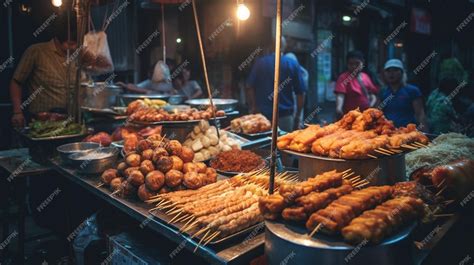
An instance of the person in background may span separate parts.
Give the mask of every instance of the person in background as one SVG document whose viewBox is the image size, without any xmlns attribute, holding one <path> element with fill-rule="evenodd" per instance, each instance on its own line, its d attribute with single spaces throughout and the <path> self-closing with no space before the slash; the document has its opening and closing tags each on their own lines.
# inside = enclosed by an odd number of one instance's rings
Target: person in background
<svg viewBox="0 0 474 265">
<path fill-rule="evenodd" d="M 174 88 L 176 89 L 177 93 L 178 93 L 186 97 L 186 99 L 191 99 L 200 98 L 203 94 L 202 88 L 201 87 L 198 82 L 194 80 L 190 80 L 191 74 L 191 72 L 188 66 L 184 66 L 177 76 L 173 81 Z M 180 70 L 176 70 L 175 72 L 179 71 Z"/>
<path fill-rule="evenodd" d="M 290 52 L 288 53 L 286 53 L 285 56 L 296 61 L 296 62 L 299 66 L 300 74 L 302 78 L 304 86 L 304 87 L 308 88 L 309 86 L 309 76 L 308 72 L 305 68 L 300 65 L 297 57 L 294 53 Z M 303 114 L 301 110 L 300 112 L 300 116 L 299 118 L 300 124 L 294 124 L 294 127 L 297 128 L 301 128 L 302 124 L 301 123 Z M 296 105 L 295 105 L 295 109 L 298 109 Z M 297 104 L 296 102 L 294 103 Z"/>
<path fill-rule="evenodd" d="M 285 131 L 292 131 L 298 128 L 301 121 L 301 116 L 304 104 L 304 99 L 307 87 L 305 87 L 303 78 L 300 72 L 300 67 L 297 61 L 286 56 L 281 56 L 280 69 L 279 103 L 278 105 L 279 111 L 279 127 Z M 272 43 L 267 44 L 267 54 L 257 59 L 252 68 L 249 76 L 247 80 L 247 97 L 251 113 L 255 113 L 260 112 L 270 120 L 272 120 L 274 92 L 273 87 L 273 82 L 275 63 L 275 55 Z M 285 38 L 281 38 L 281 50 L 284 51 L 286 44 Z M 296 110 L 295 107 L 295 96 L 296 98 Z"/>
<path fill-rule="evenodd" d="M 426 104 L 428 122 L 433 134 L 439 134 L 453 131 L 460 132 L 459 127 L 461 127 L 463 113 L 460 113 L 456 110 L 455 105 L 460 105 L 458 99 L 459 92 L 467 86 L 468 75 L 459 61 L 455 58 L 450 58 L 442 61 L 440 67 L 439 80 L 439 87 L 433 90 L 428 97 Z"/>
<path fill-rule="evenodd" d="M 118 82 L 116 84 L 122 87 L 129 92 L 133 93 L 146 94 L 173 94 L 173 87 L 171 82 L 170 73 L 168 66 L 161 61 L 158 61 L 154 67 L 149 70 L 147 79 L 137 84 Z M 157 82 L 153 80 L 153 75 L 158 75 Z M 154 73 L 158 71 L 160 73 Z"/>
<path fill-rule="evenodd" d="M 340 75 L 337 80 L 335 89 L 336 99 L 336 116 L 339 118 L 349 111 L 358 108 L 362 111 L 370 107 L 375 106 L 377 99 L 375 95 L 378 93 L 378 89 L 367 74 L 362 71 L 364 67 L 364 55 L 359 51 L 351 51 L 346 55 L 347 66 L 347 70 Z"/>
<path fill-rule="evenodd" d="M 405 70 L 401 61 L 397 59 L 392 59 L 385 62 L 383 75 L 384 81 L 387 86 L 382 89 L 380 95 L 380 102 L 377 106 L 384 111 L 384 114 L 388 119 L 393 121 L 396 127 L 406 126 L 410 123 L 414 123 L 418 124 L 420 129 L 424 131 L 428 131 L 423 103 L 422 94 L 419 88 L 413 85 L 406 83 L 406 75 Z"/>
<path fill-rule="evenodd" d="M 67 50 L 69 49 L 71 55 L 77 48 L 75 23 L 71 23 L 71 29 L 70 38 L 68 41 L 68 24 L 65 17 L 59 17 L 54 25 L 55 29 L 55 37 L 47 42 L 34 44 L 27 48 L 17 66 L 10 84 L 10 93 L 13 109 L 13 115 L 11 119 L 13 127 L 23 127 L 25 124 L 25 118 L 40 112 L 47 112 L 54 109 L 62 112 L 66 111 L 68 104 L 68 89 L 66 85 L 69 70 L 70 84 L 69 91 L 74 88 L 76 77 L 76 69 L 75 61 L 67 58 Z M 81 81 L 87 81 L 85 74 L 83 72 L 81 76 Z M 23 90 L 27 91 L 27 96 L 23 97 Z"/>
</svg>

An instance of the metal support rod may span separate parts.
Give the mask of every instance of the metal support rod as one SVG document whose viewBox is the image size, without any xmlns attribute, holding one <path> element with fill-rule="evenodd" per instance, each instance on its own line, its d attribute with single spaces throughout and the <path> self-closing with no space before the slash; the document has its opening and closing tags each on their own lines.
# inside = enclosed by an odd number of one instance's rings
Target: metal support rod
<svg viewBox="0 0 474 265">
<path fill-rule="evenodd" d="M 274 85 L 273 107 L 272 122 L 272 131 L 271 154 L 270 171 L 269 190 L 269 194 L 273 194 L 274 189 L 274 185 L 276 166 L 276 148 L 278 132 L 278 115 L 279 91 L 280 69 L 281 47 L 281 34 L 282 30 L 281 26 L 282 0 L 277 0 L 276 24 L 275 43 L 275 62 Z"/>
<path fill-rule="evenodd" d="M 165 4 L 161 3 L 161 7 L 162 29 L 162 39 L 163 57 L 163 61 L 166 65 L 166 40 L 165 23 L 165 18 L 164 5 Z"/>
<path fill-rule="evenodd" d="M 77 44 L 79 50 L 82 46 L 89 16 L 90 4 L 89 0 L 76 0 L 75 11 L 76 9 L 77 31 Z M 81 77 L 82 64 L 82 60 L 81 56 L 76 56 L 76 65 L 77 67 L 75 85 L 74 90 L 73 111 L 74 121 L 81 124 L 81 112 L 79 104 L 79 96 Z"/>
<path fill-rule="evenodd" d="M 218 120 L 217 122 L 216 117 L 215 108 L 213 102 L 211 90 L 209 81 L 207 67 L 204 50 L 201 36 L 199 23 L 198 19 L 196 6 L 195 1 L 196 0 L 192 0 L 192 3 L 194 18 L 197 34 L 200 51 L 204 74 L 205 82 L 209 96 L 210 105 L 211 105 L 214 122 L 214 124 L 216 128 L 218 138 L 220 138 L 220 135 L 218 125 Z"/>
</svg>

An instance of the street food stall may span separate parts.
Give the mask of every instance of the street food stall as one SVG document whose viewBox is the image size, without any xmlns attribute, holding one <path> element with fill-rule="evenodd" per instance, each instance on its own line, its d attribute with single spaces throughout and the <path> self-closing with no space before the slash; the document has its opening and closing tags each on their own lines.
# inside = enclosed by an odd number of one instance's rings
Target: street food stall
<svg viewBox="0 0 474 265">
<path fill-rule="evenodd" d="M 473 204 L 469 204 L 474 188 L 474 139 L 453 133 L 436 136 L 424 134 L 413 124 L 397 128 L 378 108 L 354 109 L 335 122 L 324 125 L 309 124 L 304 128 L 284 133 L 278 127 L 278 101 L 280 89 L 280 45 L 282 22 L 282 0 L 276 2 L 276 55 L 272 121 L 258 113 L 243 115 L 236 111 L 238 100 L 212 97 L 196 7 L 201 1 L 192 1 L 193 11 L 208 98 L 184 101 L 179 96 L 123 94 L 113 83 L 77 83 L 71 112 L 67 115 L 46 112 L 38 114 L 28 126 L 18 131 L 28 148 L 28 152 L 0 152 L 0 167 L 11 176 L 16 174 L 11 159 L 34 161 L 29 166 L 45 172 L 54 171 L 70 183 L 137 222 L 152 235 L 163 237 L 175 244 L 177 251 L 162 254 L 172 264 L 172 259 L 183 249 L 210 264 L 388 264 L 421 264 L 445 238 L 457 224 L 471 220 Z M 85 19 L 90 7 L 77 0 L 79 33 L 84 34 Z M 279 154 L 284 154 L 298 160 L 297 168 L 282 163 Z M 115 125 L 99 127 L 106 121 Z M 21 175 L 11 178 L 21 180 Z M 108 254 L 113 256 L 113 248 Z"/>
</svg>

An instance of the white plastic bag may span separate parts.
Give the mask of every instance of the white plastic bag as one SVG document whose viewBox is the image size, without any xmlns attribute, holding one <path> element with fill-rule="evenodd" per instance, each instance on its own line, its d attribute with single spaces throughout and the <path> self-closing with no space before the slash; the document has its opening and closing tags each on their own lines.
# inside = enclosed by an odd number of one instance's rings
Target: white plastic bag
<svg viewBox="0 0 474 265">
<path fill-rule="evenodd" d="M 166 82 L 170 81 L 171 77 L 170 76 L 170 72 L 169 67 L 161 60 L 157 62 L 154 68 L 154 70 L 152 78 L 152 82 L 158 83 L 161 82 Z"/>
<path fill-rule="evenodd" d="M 113 72 L 114 68 L 113 62 L 111 57 L 106 34 L 104 31 L 90 31 L 84 36 L 83 49 L 83 56 L 82 60 L 86 70 L 89 74 L 94 75 L 101 75 Z"/>
</svg>

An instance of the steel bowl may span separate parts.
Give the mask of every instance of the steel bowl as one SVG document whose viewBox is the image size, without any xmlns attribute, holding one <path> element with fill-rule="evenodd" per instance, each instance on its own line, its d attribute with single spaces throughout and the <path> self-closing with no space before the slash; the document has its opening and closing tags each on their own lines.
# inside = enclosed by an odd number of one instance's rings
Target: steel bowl
<svg viewBox="0 0 474 265">
<path fill-rule="evenodd" d="M 72 154 L 67 157 L 71 160 L 73 167 L 74 167 L 81 172 L 87 174 L 96 174 L 101 173 L 107 169 L 114 167 L 117 161 L 119 149 L 114 147 L 107 147 L 103 148 L 99 148 L 86 153 L 76 153 Z M 94 158 L 95 155 L 98 158 Z"/>
<path fill-rule="evenodd" d="M 227 112 L 234 111 L 238 104 L 238 100 L 232 99 L 213 98 L 213 102 L 214 106 L 219 110 L 223 110 Z M 189 104 L 191 107 L 196 108 L 200 110 L 206 109 L 210 106 L 210 102 L 208 98 L 204 98 L 200 99 L 195 99 L 187 100 L 185 103 Z"/>
<path fill-rule="evenodd" d="M 169 104 L 173 105 L 177 105 L 181 104 L 185 101 L 186 97 L 182 95 L 173 95 L 169 97 L 168 102 Z"/>
<path fill-rule="evenodd" d="M 77 153 L 81 154 L 85 154 L 96 149 L 100 147 L 100 144 L 92 142 L 74 142 L 76 143 L 71 143 L 62 145 L 57 147 L 56 149 L 60 156 L 60 157 L 65 164 L 71 164 L 72 161 L 69 159 L 69 155 Z"/>
<path fill-rule="evenodd" d="M 103 82 L 96 82 L 92 83 L 81 83 L 81 88 L 79 92 L 79 106 L 97 109 L 102 109 L 109 108 L 117 104 L 118 97 L 122 91 L 122 88 L 116 85 Z"/>
<path fill-rule="evenodd" d="M 121 94 L 119 97 L 126 106 L 133 101 L 141 99 L 141 100 L 146 99 L 160 99 L 166 101 L 168 101 L 171 95 L 167 94 Z"/>
</svg>

